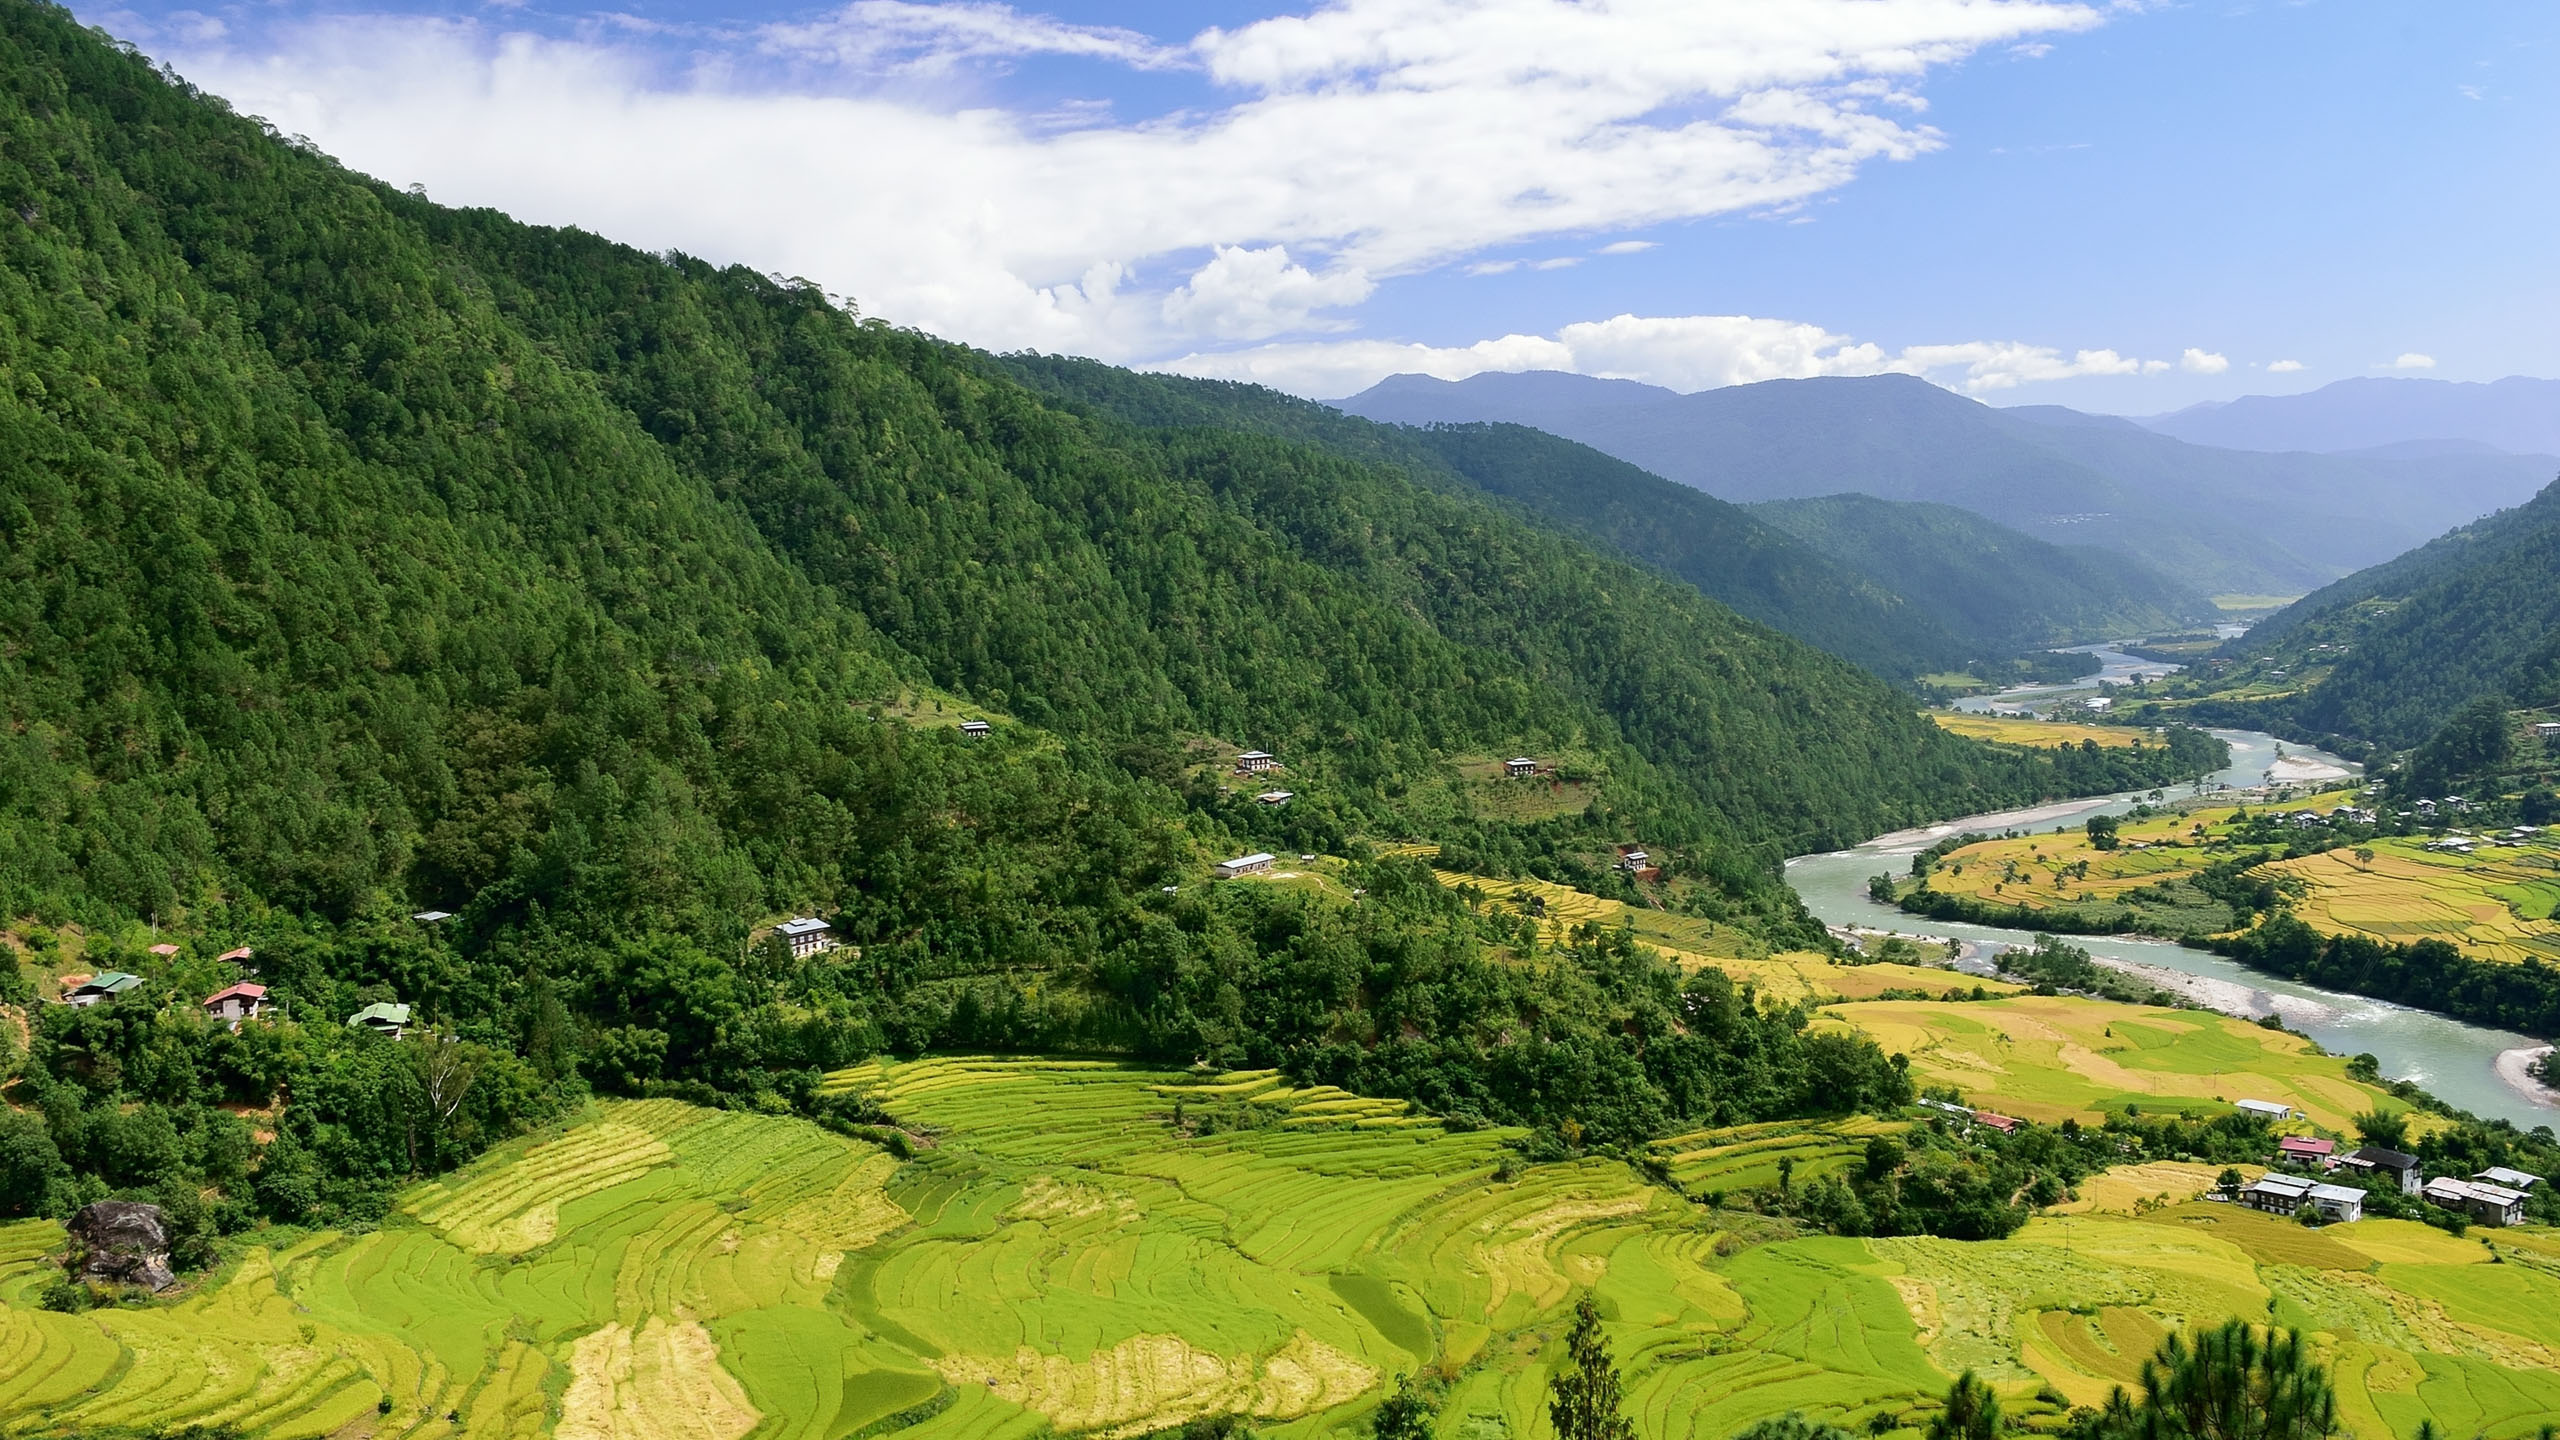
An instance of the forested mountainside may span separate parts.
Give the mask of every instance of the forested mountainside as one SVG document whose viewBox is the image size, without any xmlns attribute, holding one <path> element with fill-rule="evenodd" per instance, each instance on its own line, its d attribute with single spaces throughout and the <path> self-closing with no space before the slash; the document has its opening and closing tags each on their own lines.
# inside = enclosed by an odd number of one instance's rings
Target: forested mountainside
<svg viewBox="0 0 2560 1440">
<path fill-rule="evenodd" d="M 1510 964 L 1549 943 L 1516 912 L 1470 906 L 1370 840 L 1442 841 L 1477 863 L 1608 884 L 1612 843 L 1644 842 L 1665 867 L 1659 897 L 1766 943 L 1824 943 L 1773 873 L 1781 852 L 2129 777 L 1942 735 L 1877 678 L 1466 489 L 1289 436 L 1078 414 L 1021 385 L 990 357 L 851 316 L 809 287 L 428 204 L 284 141 L 42 3 L 0 4 L 0 903 L 8 1003 L 47 997 L 65 973 L 131 972 L 138 985 L 97 1008 L 39 1005 L 0 1113 L 0 1210 L 52 1209 L 114 1186 L 288 1219 L 350 1215 L 587 1087 L 820 1111 L 815 1072 L 884 1047 L 1074 1048 L 1260 1065 L 1609 1137 L 1859 1104 L 1909 1088 L 1868 1041 L 1811 1036 L 1712 977 L 1686 983 L 1617 936 L 1575 936 L 1568 964 Z M 1340 851 L 1356 885 L 1207 885 L 1208 861 L 1251 848 Z M 1578 798 L 1559 808 L 1490 805 L 1463 766 L 1526 751 L 1563 767 Z M 232 1033 L 197 1013 L 206 992 L 254 976 L 285 1021 Z M 454 1047 L 380 1044 L 341 1021 L 366 1003 L 405 1004 Z M 1262 806 L 1221 777 L 1237 746 L 1279 751 L 1294 801 Z M 849 947 L 811 958 L 750 936 L 793 911 L 826 915 Z M 265 1148 L 217 1101 L 282 1108 Z M 967 713 L 997 722 L 974 743 L 948 723 Z"/>
<path fill-rule="evenodd" d="M 1523 514 L 1673 575 L 1744 615 L 1895 680 L 1960 668 L 1985 654 L 1906 599 L 1734 505 L 1647 473 L 1584 445 L 1519 425 L 1407 427 L 1369 421 L 1260 387 L 1128 371 L 1066 356 L 1014 355 L 1003 361 L 1016 376 L 1076 407 L 1147 427 L 1237 430 L 1298 440 L 1351 458 L 1396 465 L 1428 486 L 1498 496 Z"/>
<path fill-rule="evenodd" d="M 2560 482 L 2525 504 L 2460 528 L 2387 563 L 2359 572 L 2296 602 L 2224 649 L 2228 686 L 2283 692 L 2250 706 L 2308 734 L 2333 734 L 2397 749 L 2417 745 L 2465 703 L 2491 696 L 2529 706 L 2560 702 L 2560 536 Z"/>
<path fill-rule="evenodd" d="M 1957 632 L 1980 652 L 1996 653 L 2152 634 L 2213 622 L 2220 616 L 2208 598 L 2119 552 L 2088 546 L 2051 545 L 1951 505 L 1884 501 L 1858 493 L 1761 503 L 1750 511 L 1859 572 L 1872 576 Z"/>
<path fill-rule="evenodd" d="M 1585 442 L 1655 473 L 1737 502 L 1818 497 L 1852 490 L 1886 499 L 1950 503 L 2053 544 L 2102 546 L 2135 557 L 2187 587 L 2211 594 L 2297 594 L 2387 557 L 2449 527 L 2522 500 L 2547 479 L 2538 460 L 2510 455 L 2344 456 L 2257 453 L 2186 444 L 2128 421 L 2045 406 L 1993 409 L 1907 375 L 1768 381 L 1682 395 L 1656 387 L 1534 372 L 1479 375 L 1458 383 L 1398 375 L 1340 404 L 1354 413 L 1410 424 L 1515 421 Z"/>
</svg>

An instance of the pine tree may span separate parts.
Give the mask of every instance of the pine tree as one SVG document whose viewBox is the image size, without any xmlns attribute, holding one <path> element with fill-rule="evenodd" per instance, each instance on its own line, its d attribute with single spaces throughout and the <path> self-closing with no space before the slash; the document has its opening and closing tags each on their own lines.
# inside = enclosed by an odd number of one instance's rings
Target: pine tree
<svg viewBox="0 0 2560 1440">
<path fill-rule="evenodd" d="M 1586 1294 L 1577 1305 L 1574 1325 L 1567 1339 L 1567 1367 L 1550 1380 L 1550 1414 L 1559 1440 L 1635 1440 L 1634 1428 L 1621 1411 L 1622 1381 L 1608 1354 L 1595 1303 Z"/>
<path fill-rule="evenodd" d="M 1930 1421 L 1926 1432 L 1927 1440 L 1996 1440 L 2004 1431 L 2003 1415 L 1996 1393 L 1968 1369 L 1950 1387 L 1940 1413 Z"/>
</svg>

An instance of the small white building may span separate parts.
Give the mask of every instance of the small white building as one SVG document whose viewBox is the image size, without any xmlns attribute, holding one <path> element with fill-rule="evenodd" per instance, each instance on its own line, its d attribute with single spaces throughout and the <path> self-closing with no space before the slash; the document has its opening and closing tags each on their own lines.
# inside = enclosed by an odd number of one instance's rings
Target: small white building
<svg viewBox="0 0 2560 1440">
<path fill-rule="evenodd" d="M 1277 768 L 1279 762 L 1272 754 L 1258 750 L 1249 750 L 1236 757 L 1234 769 L 1241 774 L 1258 774 Z"/>
<path fill-rule="evenodd" d="M 804 958 L 831 950 L 836 942 L 830 924 L 811 916 L 786 921 L 776 927 L 774 932 L 785 939 L 794 958 Z"/>
<path fill-rule="evenodd" d="M 981 719 L 964 720 L 959 727 L 960 733 L 964 739 L 973 740 L 983 739 L 991 734 L 991 724 Z"/>
<path fill-rule="evenodd" d="M 413 913 L 412 921 L 424 924 L 436 924 L 454 918 L 452 912 L 432 909 Z"/>
<path fill-rule="evenodd" d="M 1525 777 L 1534 775 L 1538 768 L 1538 763 L 1535 759 L 1527 757 L 1514 757 L 1504 762 L 1506 775 L 1513 778 Z"/>
<path fill-rule="evenodd" d="M 2292 1107 L 2274 1102 L 2245 1098 L 2236 1102 L 2236 1108 L 2246 1113 L 2260 1116 L 2279 1122 L 2291 1119 L 2294 1113 Z"/>
<path fill-rule="evenodd" d="M 2505 1167 L 2494 1166 L 2475 1174 L 2472 1178 L 2475 1182 L 2482 1182 L 2521 1192 L 2529 1192 L 2542 1182 L 2542 1177 Z"/>
<path fill-rule="evenodd" d="M 1621 846 L 1617 848 L 1618 858 L 1614 867 L 1623 871 L 1634 871 L 1644 869 L 1651 864 L 1649 853 L 1639 846 Z"/>
<path fill-rule="evenodd" d="M 2308 1204 L 2320 1210 L 2335 1222 L 2350 1223 L 2361 1220 L 2364 1192 L 2350 1187 L 2313 1181 L 2306 1177 L 2272 1172 L 2240 1192 L 2241 1203 L 2270 1214 L 2292 1215 Z"/>
<path fill-rule="evenodd" d="M 1268 806 L 1279 806 L 1287 804 L 1294 798 L 1294 792 L 1283 790 L 1272 790 L 1258 794 L 1254 797 L 1256 802 Z"/>
<path fill-rule="evenodd" d="M 1216 870 L 1218 877 L 1229 879 L 1269 870 L 1275 862 L 1276 856 L 1267 852 L 1257 852 L 1218 863 Z"/>
<path fill-rule="evenodd" d="M 2365 1193 L 2355 1188 L 2327 1183 L 2313 1184 L 2306 1197 L 2307 1202 L 2320 1207 L 2334 1222 L 2351 1223 L 2361 1220 Z"/>
</svg>

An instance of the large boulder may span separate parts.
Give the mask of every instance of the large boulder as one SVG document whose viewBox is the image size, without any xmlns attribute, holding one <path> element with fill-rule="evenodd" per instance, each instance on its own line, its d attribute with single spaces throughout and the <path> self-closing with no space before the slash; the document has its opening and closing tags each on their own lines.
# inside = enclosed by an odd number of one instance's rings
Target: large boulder
<svg viewBox="0 0 2560 1440">
<path fill-rule="evenodd" d="M 145 1203 L 109 1200 L 91 1203 L 74 1214 L 67 1226 L 72 1242 L 68 1268 L 75 1277 L 87 1280 L 139 1286 L 164 1292 L 177 1282 L 170 1264 L 169 1244 L 163 1214 L 158 1206 Z"/>
</svg>

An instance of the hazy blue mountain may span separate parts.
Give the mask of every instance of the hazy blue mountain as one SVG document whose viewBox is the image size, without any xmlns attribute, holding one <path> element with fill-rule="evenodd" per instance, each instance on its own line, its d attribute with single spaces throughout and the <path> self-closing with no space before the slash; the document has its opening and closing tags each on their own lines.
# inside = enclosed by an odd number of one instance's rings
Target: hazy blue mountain
<svg viewBox="0 0 2560 1440">
<path fill-rule="evenodd" d="M 2137 557 L 2182 585 L 2205 593 L 2287 594 L 2307 591 L 2533 493 L 2551 474 L 2540 459 L 2480 454 L 2360 457 L 2246 452 L 2191 445 L 2123 419 L 2043 406 L 1996 410 L 1912 377 L 1887 376 L 1763 382 L 1684 395 L 1651 386 L 1536 371 L 1451 382 L 1401 375 L 1337 404 L 1354 414 L 1405 423 L 1515 421 L 1575 439 L 1655 473 L 1740 503 L 1847 493 L 1952 504 L 2052 544 L 2097 546 Z"/>
<path fill-rule="evenodd" d="M 2124 554 L 2091 546 L 2058 546 L 2020 533 L 1955 506 L 1845 494 L 1812 499 L 1759 502 L 1749 512 L 1896 592 L 1967 641 L 1987 651 L 2016 651 L 2173 630 L 2210 622 L 2219 617 L 2208 598 Z"/>
<path fill-rule="evenodd" d="M 2466 441 L 2513 454 L 2560 455 L 2560 380 L 2515 377 L 2484 383 L 2393 377 L 2362 377 L 2342 380 L 2307 393 L 2285 396 L 2253 396 L 2201 405 L 2140 420 L 2147 428 L 2194 443 L 2242 450 L 2337 452 L 2360 451 L 2418 441 Z"/>
</svg>

